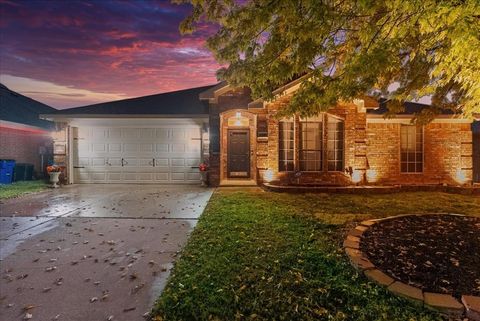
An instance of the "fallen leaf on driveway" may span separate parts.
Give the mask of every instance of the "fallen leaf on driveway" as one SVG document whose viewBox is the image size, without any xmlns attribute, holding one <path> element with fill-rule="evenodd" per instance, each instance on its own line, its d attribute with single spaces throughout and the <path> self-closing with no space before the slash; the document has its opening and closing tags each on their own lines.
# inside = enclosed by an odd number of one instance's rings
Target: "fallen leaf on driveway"
<svg viewBox="0 0 480 321">
<path fill-rule="evenodd" d="M 127 312 L 132 311 L 136 309 L 136 307 L 131 307 L 123 309 L 123 312 Z"/>
</svg>

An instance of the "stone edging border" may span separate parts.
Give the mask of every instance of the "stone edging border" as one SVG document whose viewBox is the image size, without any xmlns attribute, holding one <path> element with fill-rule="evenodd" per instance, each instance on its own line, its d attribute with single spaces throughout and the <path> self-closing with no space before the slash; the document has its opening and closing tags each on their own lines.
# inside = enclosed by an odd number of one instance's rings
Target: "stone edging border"
<svg viewBox="0 0 480 321">
<path fill-rule="evenodd" d="M 409 215 L 402 215 L 378 219 L 373 219 L 364 221 L 348 232 L 343 244 L 346 253 L 351 263 L 358 271 L 362 272 L 367 278 L 381 286 L 387 288 L 390 292 L 408 299 L 417 304 L 440 312 L 455 317 L 461 317 L 465 316 L 470 319 L 476 321 L 480 321 L 480 296 L 474 296 L 462 295 L 461 303 L 452 296 L 447 294 L 424 292 L 419 288 L 395 280 L 377 268 L 360 249 L 360 244 L 363 234 L 372 226 L 379 222 L 394 219 L 401 217 L 415 215 L 430 215 L 428 214 L 411 214 Z M 448 215 L 465 216 L 457 214 L 442 214 Z"/>
</svg>

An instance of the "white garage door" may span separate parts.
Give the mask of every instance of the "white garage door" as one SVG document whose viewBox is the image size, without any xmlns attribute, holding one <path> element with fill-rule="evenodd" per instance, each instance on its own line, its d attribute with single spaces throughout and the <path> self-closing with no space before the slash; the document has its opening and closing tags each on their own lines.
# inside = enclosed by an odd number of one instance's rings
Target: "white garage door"
<svg viewBox="0 0 480 321">
<path fill-rule="evenodd" d="M 72 131 L 73 135 L 73 161 L 74 183 L 162 183 L 185 184 L 199 184 L 200 178 L 198 167 L 201 160 L 201 125 L 164 125 L 160 127 L 74 127 Z"/>
</svg>

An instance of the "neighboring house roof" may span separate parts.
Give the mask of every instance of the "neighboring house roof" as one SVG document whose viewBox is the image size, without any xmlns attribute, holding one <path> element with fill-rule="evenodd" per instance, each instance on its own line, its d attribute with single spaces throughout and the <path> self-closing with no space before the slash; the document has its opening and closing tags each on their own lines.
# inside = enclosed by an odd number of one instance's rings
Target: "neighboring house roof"
<svg viewBox="0 0 480 321">
<path fill-rule="evenodd" d="M 395 114 L 399 115 L 412 115 L 421 112 L 425 108 L 430 107 L 430 105 L 412 102 L 404 102 L 403 107 L 404 105 L 404 110 Z M 388 112 L 387 101 L 386 99 L 379 99 L 379 108 L 375 109 L 371 109 L 367 111 L 367 114 L 374 115 L 383 115 Z M 445 109 L 441 111 L 440 115 L 454 115 L 454 111 Z"/>
<path fill-rule="evenodd" d="M 58 110 L 53 113 L 44 113 L 49 115 L 63 115 L 67 116 L 72 115 L 101 115 L 103 116 L 114 115 L 199 115 L 208 114 L 208 104 L 199 100 L 199 94 L 213 87 L 215 85 L 206 86 L 164 93 L 121 100 L 96 104 L 68 109 Z"/>
<path fill-rule="evenodd" d="M 4 85 L 0 83 L 0 120 L 38 127 L 44 129 L 54 129 L 54 122 L 39 119 L 39 114 L 55 112 L 57 110 L 47 105 L 20 94 L 9 89 Z"/>
</svg>

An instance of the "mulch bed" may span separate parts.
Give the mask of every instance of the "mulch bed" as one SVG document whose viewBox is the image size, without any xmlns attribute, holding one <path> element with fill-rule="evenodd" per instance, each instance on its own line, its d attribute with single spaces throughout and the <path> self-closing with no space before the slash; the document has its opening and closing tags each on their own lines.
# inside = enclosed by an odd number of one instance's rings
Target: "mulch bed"
<svg viewBox="0 0 480 321">
<path fill-rule="evenodd" d="M 462 294 L 480 296 L 480 218 L 462 216 L 436 215 L 406 216 L 382 221 L 370 227 L 362 236 L 361 249 L 369 259 L 376 267 L 392 277 L 400 281 L 430 292 L 452 294 L 459 299 Z"/>
</svg>

